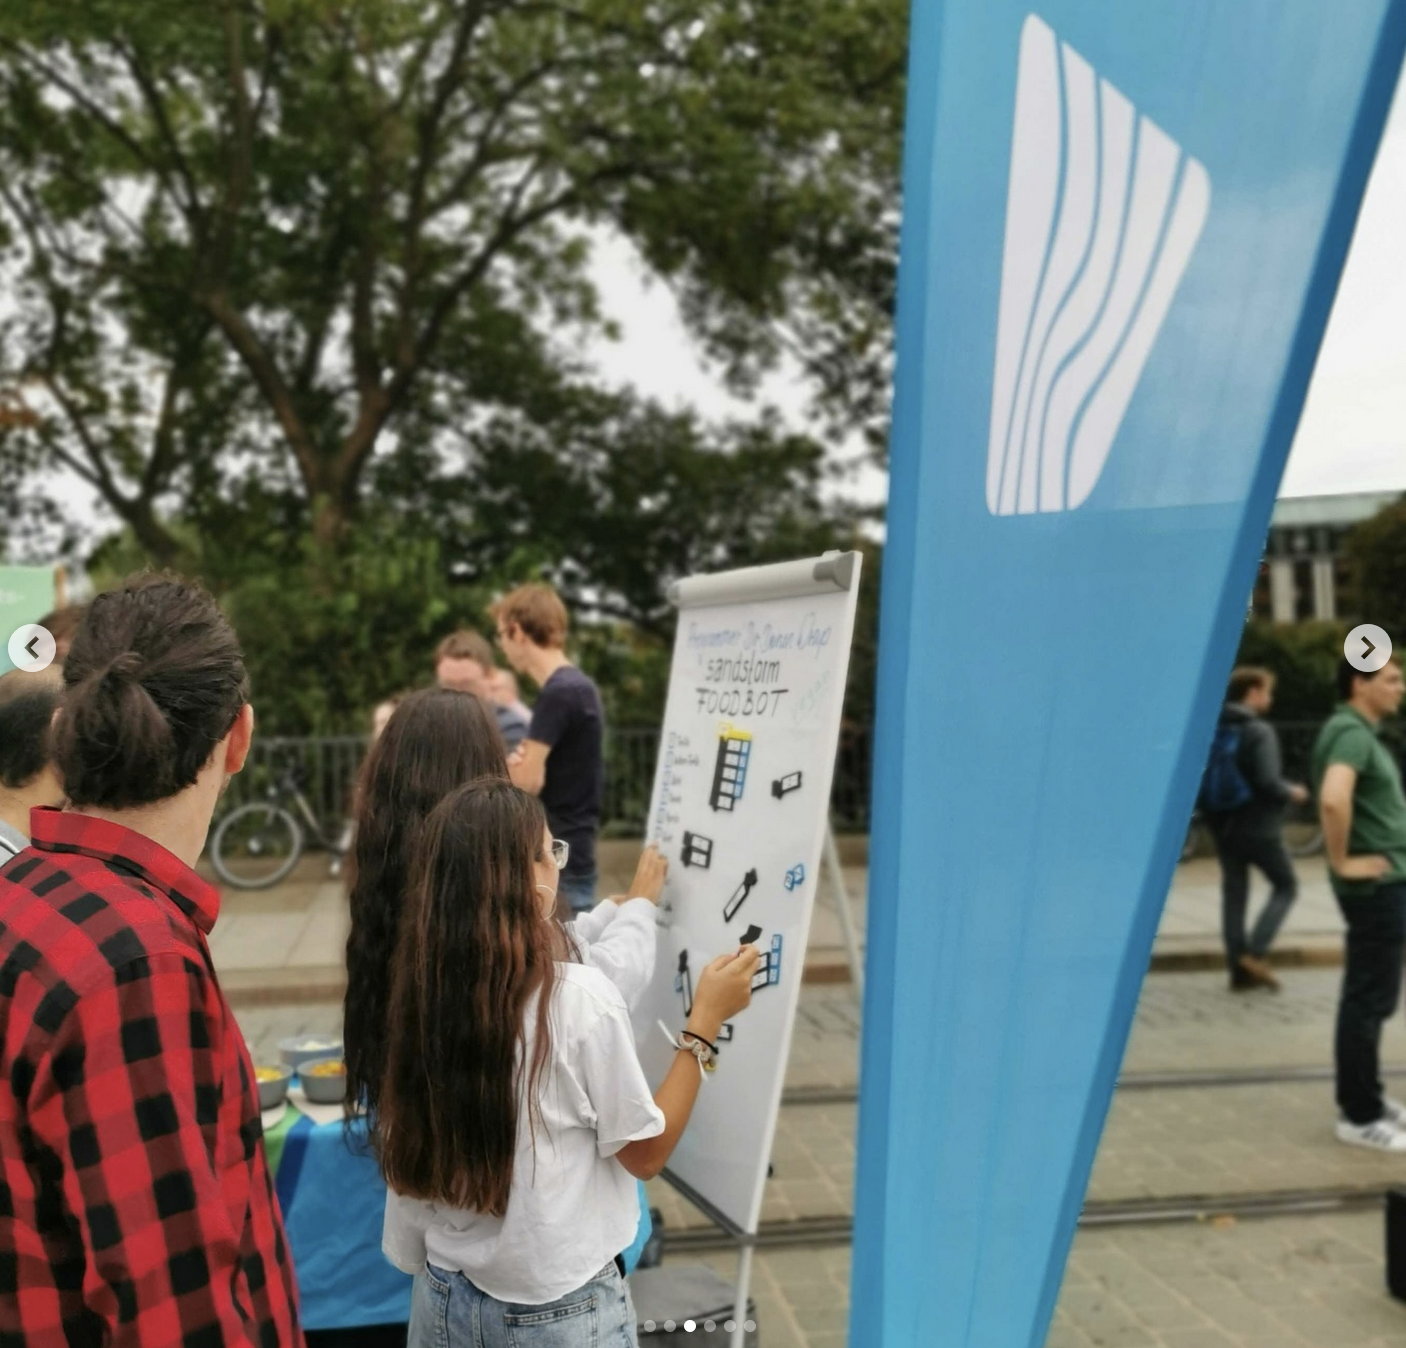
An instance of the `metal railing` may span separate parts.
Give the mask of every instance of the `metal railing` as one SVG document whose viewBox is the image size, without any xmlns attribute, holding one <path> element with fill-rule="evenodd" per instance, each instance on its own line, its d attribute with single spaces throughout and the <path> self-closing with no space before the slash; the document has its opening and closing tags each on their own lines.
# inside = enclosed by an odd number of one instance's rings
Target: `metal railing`
<svg viewBox="0 0 1406 1348">
<path fill-rule="evenodd" d="M 333 737 L 257 737 L 245 770 L 232 780 L 221 806 L 221 814 L 262 794 L 291 766 L 324 833 L 334 833 L 350 810 L 355 780 L 370 741 L 364 736 Z M 602 830 L 607 836 L 641 836 L 649 807 L 660 735 L 658 727 L 621 727 L 607 730 L 603 749 L 605 777 Z M 835 829 L 846 832 L 867 831 L 869 816 L 870 733 L 866 726 L 844 730 L 837 756 L 832 808 Z"/>
<path fill-rule="evenodd" d="M 257 739 L 246 771 L 234 779 L 223 806 L 231 809 L 267 787 L 275 773 L 292 762 L 297 768 L 308 802 L 326 831 L 332 831 L 349 812 L 355 778 L 369 741 L 363 736 Z M 641 836 L 649 806 L 660 734 L 658 727 L 620 727 L 608 729 L 604 743 L 605 779 L 602 831 L 609 836 Z M 831 808 L 832 824 L 840 832 L 867 832 L 870 822 L 870 792 L 872 757 L 872 729 L 866 725 L 843 727 L 838 745 Z M 1311 754 L 1319 722 L 1276 722 L 1283 756 L 1283 771 L 1288 780 L 1311 781 Z M 1406 748 L 1406 726 L 1389 726 L 1383 735 L 1396 753 Z"/>
</svg>

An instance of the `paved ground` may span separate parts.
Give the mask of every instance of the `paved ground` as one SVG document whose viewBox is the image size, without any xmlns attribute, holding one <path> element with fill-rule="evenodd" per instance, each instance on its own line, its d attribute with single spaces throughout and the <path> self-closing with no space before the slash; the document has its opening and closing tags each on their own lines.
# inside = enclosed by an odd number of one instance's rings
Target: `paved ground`
<svg viewBox="0 0 1406 1348">
<path fill-rule="evenodd" d="M 339 997 L 348 919 L 342 883 L 328 878 L 325 860 L 314 855 L 300 865 L 295 879 L 265 893 L 226 890 L 210 946 L 225 986 L 237 1003 L 307 995 Z M 1154 951 L 1154 967 L 1214 965 L 1220 957 L 1218 872 L 1213 860 L 1199 859 L 1180 866 L 1165 909 Z M 1278 946 L 1287 962 L 1332 960 L 1340 954 L 1342 923 L 1330 891 L 1321 857 L 1298 862 L 1302 893 L 1287 919 Z M 846 976 L 846 954 L 836 913 L 833 885 L 827 873 L 822 877 L 807 956 L 808 976 L 822 980 Z M 863 838 L 843 841 L 844 875 L 856 927 L 862 942 L 867 874 Z M 602 845 L 602 894 L 627 889 L 637 854 L 634 844 L 611 842 Z M 1251 901 L 1256 907 L 1264 898 L 1265 885 L 1259 880 Z"/>
<path fill-rule="evenodd" d="M 1406 1164 L 1347 1149 L 1332 1141 L 1332 1084 L 1320 1079 L 1258 1085 L 1148 1086 L 1153 1074 L 1326 1067 L 1339 972 L 1329 967 L 1286 968 L 1284 993 L 1232 996 L 1221 973 L 1152 973 L 1147 982 L 1087 1197 L 1093 1202 L 1196 1196 L 1213 1210 L 1219 1196 L 1325 1187 L 1377 1187 L 1406 1177 Z M 1076 1240 L 1047 1348 L 1378 1348 L 1406 1343 L 1406 1307 L 1390 1300 L 1383 1289 L 1381 1213 L 1373 1211 L 1193 1225 L 1082 1229 Z M 257 1057 L 270 1060 L 285 1033 L 336 1031 L 347 910 L 340 886 L 311 858 L 295 883 L 265 894 L 227 893 L 211 949 Z M 781 1113 L 763 1221 L 849 1215 L 856 1110 L 852 1103 L 790 1104 Z M 847 1321 L 848 1247 L 759 1252 L 754 1290 L 765 1348 L 842 1348 Z M 858 1078 L 859 1013 L 849 985 L 813 981 L 803 992 L 786 1084 L 789 1091 L 853 1090 Z M 1158 968 L 1213 963 L 1218 952 L 1219 904 L 1215 863 L 1202 860 L 1180 866 L 1157 939 Z M 1320 960 L 1340 948 L 1341 924 L 1320 861 L 1300 862 L 1302 893 L 1280 940 L 1290 959 Z M 816 908 L 807 967 L 833 975 L 845 960 L 828 884 Z M 661 1182 L 650 1193 L 672 1230 L 701 1227 L 705 1220 Z M 1406 1098 L 1406 1024 L 1399 1016 L 1387 1030 L 1386 1060 Z M 862 848 L 849 845 L 845 877 L 861 933 L 865 876 Z M 602 891 L 626 887 L 633 861 L 626 847 L 610 849 Z M 730 1276 L 733 1255 L 681 1256 L 714 1264 Z"/>
<path fill-rule="evenodd" d="M 1381 1215 L 1360 1213 L 1212 1225 L 1081 1231 L 1076 1238 L 1046 1348 L 1399 1348 L 1406 1339 L 1406 1306 L 1389 1298 L 1383 1285 Z M 762 1252 L 754 1262 L 754 1296 L 763 1348 L 843 1348 L 847 1341 L 850 1249 L 840 1247 Z M 729 1278 L 735 1277 L 735 1257 L 723 1254 L 698 1258 Z M 716 1338 L 700 1332 L 699 1343 L 726 1343 L 725 1334 L 715 1329 Z"/>
<path fill-rule="evenodd" d="M 1099 1152 L 1088 1196 L 1092 1203 L 1160 1197 L 1217 1196 L 1335 1186 L 1372 1187 L 1406 1178 L 1406 1164 L 1343 1148 L 1331 1139 L 1331 1086 L 1323 1080 L 1256 1086 L 1147 1087 L 1148 1075 L 1230 1069 L 1313 1068 L 1325 1065 L 1338 974 L 1330 969 L 1290 970 L 1282 995 L 1231 996 L 1217 974 L 1153 974 L 1145 986 L 1118 1093 Z M 1378 1348 L 1406 1343 L 1406 1306 L 1391 1301 L 1383 1290 L 1382 1217 L 1375 1211 L 1196 1225 L 1080 1230 L 1047 1348 Z M 763 1217 L 766 1222 L 849 1214 L 854 1156 L 854 1105 L 789 1105 L 782 1111 Z M 757 1256 L 755 1293 L 765 1348 L 842 1348 L 847 1312 L 849 1250 L 841 1247 L 764 1251 Z M 787 1083 L 788 1090 L 853 1087 L 857 1079 L 858 1013 L 847 986 L 813 985 L 804 988 Z M 325 1004 L 243 1008 L 238 1018 L 258 1057 L 273 1057 L 282 1034 L 336 1031 L 340 1010 Z M 664 1185 L 656 1182 L 650 1195 L 671 1229 L 703 1227 L 703 1219 Z M 1386 1062 L 1406 1074 L 1406 1025 L 1399 1018 L 1387 1030 Z M 710 1263 L 731 1277 L 732 1255 L 678 1256 Z"/>
</svg>

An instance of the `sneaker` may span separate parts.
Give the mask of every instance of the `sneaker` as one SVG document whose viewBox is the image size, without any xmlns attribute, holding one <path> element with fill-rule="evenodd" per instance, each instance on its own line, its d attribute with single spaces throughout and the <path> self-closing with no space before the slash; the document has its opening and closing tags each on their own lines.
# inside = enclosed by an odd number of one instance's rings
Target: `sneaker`
<svg viewBox="0 0 1406 1348">
<path fill-rule="evenodd" d="M 1238 968 L 1255 982 L 1274 991 L 1280 990 L 1281 985 L 1279 980 L 1268 963 L 1264 959 L 1245 953 L 1238 959 Z"/>
<path fill-rule="evenodd" d="M 1356 1125 L 1341 1119 L 1336 1126 L 1336 1138 L 1343 1143 L 1391 1153 L 1406 1154 L 1406 1133 L 1385 1117 L 1366 1125 Z"/>
<path fill-rule="evenodd" d="M 1406 1130 L 1406 1105 L 1390 1097 L 1383 1097 L 1383 1118 L 1390 1122 L 1399 1129 Z"/>
</svg>

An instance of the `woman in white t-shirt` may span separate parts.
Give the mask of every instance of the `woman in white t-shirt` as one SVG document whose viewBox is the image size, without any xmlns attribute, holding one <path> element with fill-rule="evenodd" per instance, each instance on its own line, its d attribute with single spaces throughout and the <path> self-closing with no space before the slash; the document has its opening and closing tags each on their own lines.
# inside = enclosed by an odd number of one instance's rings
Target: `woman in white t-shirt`
<svg viewBox="0 0 1406 1348">
<path fill-rule="evenodd" d="M 712 962 L 701 975 L 676 1061 L 652 1098 L 638 1061 L 624 998 L 602 971 L 577 963 L 554 913 L 562 846 L 552 841 L 538 800 L 503 781 L 482 780 L 457 789 L 430 815 L 396 946 L 387 1026 L 388 1056 L 380 1103 L 380 1164 L 393 1195 L 387 1205 L 384 1246 L 393 1263 L 415 1276 L 409 1348 L 625 1348 L 636 1343 L 634 1315 L 617 1252 L 628 1246 L 639 1217 L 635 1181 L 658 1175 L 684 1131 L 721 1025 L 747 1007 L 760 952 L 747 945 Z"/>
</svg>

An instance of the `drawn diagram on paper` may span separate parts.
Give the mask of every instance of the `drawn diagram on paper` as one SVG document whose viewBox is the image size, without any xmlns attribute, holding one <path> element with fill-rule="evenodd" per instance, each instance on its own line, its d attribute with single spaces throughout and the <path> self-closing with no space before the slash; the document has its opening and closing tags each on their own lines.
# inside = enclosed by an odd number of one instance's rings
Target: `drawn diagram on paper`
<svg viewBox="0 0 1406 1348">
<path fill-rule="evenodd" d="M 720 733 L 713 785 L 710 795 L 710 805 L 716 811 L 732 812 L 743 795 L 752 746 L 752 734 L 729 725 L 723 725 Z"/>
<path fill-rule="evenodd" d="M 754 992 L 780 983 L 781 977 L 781 961 L 783 938 L 778 934 L 772 938 L 770 949 L 764 954 L 762 962 L 752 979 L 752 988 Z"/>
<path fill-rule="evenodd" d="M 780 800 L 800 789 L 802 785 L 802 772 L 796 771 L 773 781 L 771 791 L 774 798 Z"/>
<path fill-rule="evenodd" d="M 684 867 L 691 866 L 706 869 L 710 868 L 714 843 L 712 839 L 690 831 L 684 831 L 681 858 Z"/>
<path fill-rule="evenodd" d="M 750 869 L 744 876 L 742 881 L 728 901 L 723 912 L 724 921 L 730 922 L 758 883 L 758 875 L 756 869 Z"/>
</svg>

